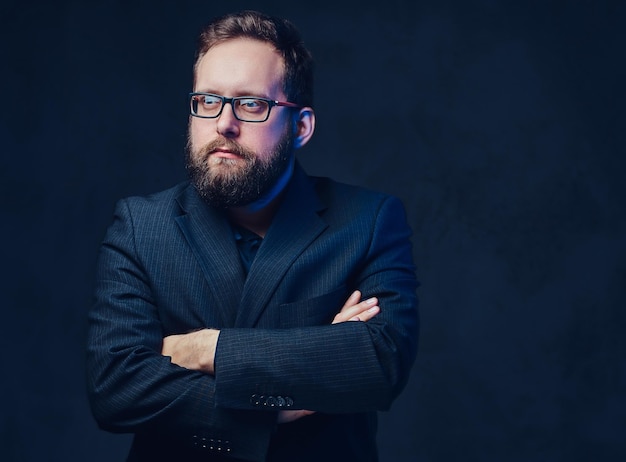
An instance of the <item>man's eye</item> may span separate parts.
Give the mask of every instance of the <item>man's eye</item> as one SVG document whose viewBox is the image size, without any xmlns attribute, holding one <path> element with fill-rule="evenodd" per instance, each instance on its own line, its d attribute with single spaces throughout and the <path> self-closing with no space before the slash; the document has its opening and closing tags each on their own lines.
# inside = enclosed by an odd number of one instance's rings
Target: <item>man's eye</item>
<svg viewBox="0 0 626 462">
<path fill-rule="evenodd" d="M 265 107 L 265 102 L 260 100 L 254 99 L 241 99 L 243 100 L 239 100 L 239 106 L 243 109 L 250 112 L 253 112 L 261 110 Z"/>
<path fill-rule="evenodd" d="M 203 101 L 202 101 L 204 105 L 209 106 L 215 105 L 219 105 L 221 104 L 221 100 L 219 98 L 208 96 L 204 96 Z"/>
</svg>

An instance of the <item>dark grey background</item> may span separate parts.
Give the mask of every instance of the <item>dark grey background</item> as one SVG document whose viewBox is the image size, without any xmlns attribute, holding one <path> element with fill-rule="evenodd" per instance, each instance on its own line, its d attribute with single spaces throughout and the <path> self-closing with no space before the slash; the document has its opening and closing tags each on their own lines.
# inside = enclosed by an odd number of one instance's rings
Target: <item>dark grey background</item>
<svg viewBox="0 0 626 462">
<path fill-rule="evenodd" d="M 67 1 L 3 2 L 0 7 L 1 99 L 0 110 L 2 226 L 2 362 L 0 426 L 0 458 L 4 461 L 122 461 L 129 439 L 100 432 L 90 416 L 83 389 L 85 318 L 90 302 L 96 253 L 117 198 L 162 190 L 185 177 L 182 159 L 195 39 L 200 27 L 217 14 L 249 7 L 290 18 L 300 28 L 317 61 L 317 132 L 299 158 L 309 171 L 396 194 L 404 200 L 414 232 L 414 252 L 419 268 L 422 327 L 419 357 L 407 388 L 389 413 L 381 413 L 380 444 L 382 461 L 626 461 L 626 352 L 625 337 L 626 247 L 624 203 L 624 106 L 626 1 L 437 1 L 333 2 Z"/>
</svg>

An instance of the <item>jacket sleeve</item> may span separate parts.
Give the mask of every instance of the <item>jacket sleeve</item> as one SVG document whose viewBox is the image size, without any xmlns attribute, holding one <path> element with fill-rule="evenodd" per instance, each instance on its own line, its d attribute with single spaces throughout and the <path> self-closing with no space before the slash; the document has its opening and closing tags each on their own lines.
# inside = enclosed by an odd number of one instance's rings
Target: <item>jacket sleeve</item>
<svg viewBox="0 0 626 462">
<path fill-rule="evenodd" d="M 340 324 L 286 329 L 225 329 L 221 331 L 216 352 L 216 370 L 215 399 L 219 407 L 242 409 L 273 407 L 283 408 L 285 401 L 291 408 L 312 410 L 330 413 L 359 412 L 387 409 L 406 384 L 417 349 L 418 322 L 415 269 L 413 264 L 409 229 L 402 204 L 397 198 L 387 197 L 381 204 L 373 221 L 368 249 L 356 273 L 354 289 L 360 289 L 364 297 L 377 296 L 382 311 L 369 322 L 345 322 Z M 327 306 L 318 309 L 327 311 Z"/>
<path fill-rule="evenodd" d="M 163 331 L 154 295 L 140 257 L 135 248 L 135 230 L 128 202 L 123 200 L 117 206 L 113 223 L 107 233 L 100 251 L 96 276 L 95 299 L 88 318 L 87 363 L 87 389 L 93 415 L 102 429 L 117 432 L 162 434 L 169 439 L 180 440 L 180 444 L 192 446 L 209 439 L 220 440 L 231 455 L 245 459 L 255 459 L 264 454 L 276 418 L 272 413 L 240 411 L 215 407 L 215 379 L 211 376 L 183 368 L 171 363 L 170 359 L 161 355 Z"/>
</svg>

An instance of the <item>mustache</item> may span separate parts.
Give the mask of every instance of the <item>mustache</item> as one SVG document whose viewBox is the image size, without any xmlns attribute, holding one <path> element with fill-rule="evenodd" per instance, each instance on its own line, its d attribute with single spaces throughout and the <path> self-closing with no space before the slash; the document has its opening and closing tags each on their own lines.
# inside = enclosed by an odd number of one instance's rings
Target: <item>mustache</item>
<svg viewBox="0 0 626 462">
<path fill-rule="evenodd" d="M 222 137 L 214 140 L 206 144 L 199 149 L 199 152 L 203 157 L 208 156 L 219 149 L 229 151 L 246 160 L 253 160 L 255 157 L 253 153 L 236 142 L 226 138 Z"/>
</svg>

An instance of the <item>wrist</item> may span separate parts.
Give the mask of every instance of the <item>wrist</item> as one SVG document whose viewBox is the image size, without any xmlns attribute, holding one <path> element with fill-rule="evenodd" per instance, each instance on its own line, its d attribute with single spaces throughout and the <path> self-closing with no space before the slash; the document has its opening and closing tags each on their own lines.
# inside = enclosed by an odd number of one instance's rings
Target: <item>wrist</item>
<svg viewBox="0 0 626 462">
<path fill-rule="evenodd" d="M 220 331 L 215 329 L 204 329 L 201 343 L 199 347 L 202 353 L 199 357 L 200 363 L 199 365 L 201 370 L 212 375 L 215 373 L 215 353 Z"/>
</svg>

